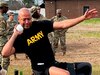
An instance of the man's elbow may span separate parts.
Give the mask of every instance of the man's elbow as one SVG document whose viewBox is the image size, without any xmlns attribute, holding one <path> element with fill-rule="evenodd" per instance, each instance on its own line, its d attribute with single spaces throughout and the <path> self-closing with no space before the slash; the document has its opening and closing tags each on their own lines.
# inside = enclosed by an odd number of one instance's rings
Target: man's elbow
<svg viewBox="0 0 100 75">
<path fill-rule="evenodd" d="M 3 57 L 8 57 L 14 53 L 15 52 L 14 48 L 6 48 L 6 47 L 2 49 L 1 53 Z"/>
<path fill-rule="evenodd" d="M 3 57 L 9 57 L 9 55 L 5 52 L 2 51 L 1 53 Z"/>
</svg>

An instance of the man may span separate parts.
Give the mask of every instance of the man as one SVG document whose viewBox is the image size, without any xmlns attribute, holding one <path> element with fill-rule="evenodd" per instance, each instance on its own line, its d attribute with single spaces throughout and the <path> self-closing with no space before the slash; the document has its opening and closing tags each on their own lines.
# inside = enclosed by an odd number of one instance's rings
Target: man
<svg viewBox="0 0 100 75">
<path fill-rule="evenodd" d="M 8 39 L 8 41 L 11 36 L 13 32 L 14 27 L 17 23 L 17 21 L 15 21 L 14 17 L 14 13 L 13 12 L 9 12 L 8 15 L 7 23 L 9 32 Z M 14 58 L 17 59 L 15 52 L 14 54 Z"/>
<path fill-rule="evenodd" d="M 24 30 L 24 31 L 21 32 L 16 29 L 17 26 L 15 26 L 14 31 L 11 37 L 8 41 L 3 48 L 2 52 L 2 56 L 5 57 L 9 56 L 14 53 L 17 52 L 22 52 L 26 53 L 29 57 L 31 61 L 32 70 L 35 75 L 70 75 L 70 73 L 65 69 L 61 68 L 61 66 L 57 65 L 55 61 L 55 60 L 51 46 L 51 45 L 48 39 L 48 33 L 53 31 L 53 29 L 63 29 L 68 28 L 74 26 L 79 23 L 83 21 L 83 20 L 90 19 L 92 17 L 96 16 L 97 12 L 96 9 L 89 10 L 83 15 L 77 18 L 73 19 L 64 20 L 59 22 L 54 22 L 46 20 L 42 21 L 36 21 L 32 22 L 32 18 L 30 13 L 28 9 L 26 8 L 22 8 L 19 10 L 18 17 L 18 22 L 23 26 Z M 82 70 L 82 73 L 85 73 L 87 71 L 89 72 L 87 73 L 91 73 L 91 67 L 86 69 L 85 68 L 84 72 Z M 78 72 L 81 73 L 81 71 Z M 91 74 L 89 74 L 87 74 L 89 75 Z"/>
<path fill-rule="evenodd" d="M 45 18 L 40 12 L 41 8 L 38 6 L 32 6 L 30 9 L 30 11 L 32 15 L 32 21 L 37 21 L 42 20 L 46 20 L 46 16 Z"/>
<path fill-rule="evenodd" d="M 7 25 L 8 23 L 9 33 L 10 37 L 13 32 L 14 27 L 17 23 L 17 21 L 15 21 L 14 17 L 14 13 L 13 12 L 9 12 L 8 14 Z"/>
<path fill-rule="evenodd" d="M 60 40 L 61 49 L 63 53 L 63 56 L 66 52 L 66 33 L 67 29 L 62 29 L 58 30 L 54 30 L 53 35 L 55 36 L 52 37 L 53 39 L 52 43 L 51 41 L 54 53 L 55 54 L 58 47 L 58 44 Z M 54 21 L 62 21 L 68 18 L 64 16 L 63 17 L 61 10 L 62 9 L 57 9 L 56 12 L 56 16 L 52 17 L 51 20 Z M 52 34 L 51 33 L 51 35 L 52 35 Z"/>
<path fill-rule="evenodd" d="M 9 65 L 10 61 L 9 57 L 5 58 L 2 58 L 1 52 L 3 47 L 7 41 L 7 32 L 8 34 L 7 28 L 7 24 L 3 15 L 8 11 L 8 4 L 5 2 L 0 1 L 0 64 L 4 66 L 2 67 L 7 70 Z"/>
<path fill-rule="evenodd" d="M 40 11 L 41 8 L 37 6 L 32 6 L 30 9 L 30 11 L 32 15 L 32 21 L 37 21 L 46 20 L 50 20 L 48 19 L 41 14 Z M 53 37 L 53 32 L 52 32 L 48 34 L 48 37 L 51 44 L 52 44 L 52 37 L 53 39 L 52 35 Z M 53 51 L 55 55 L 54 48 L 53 50 Z"/>
</svg>

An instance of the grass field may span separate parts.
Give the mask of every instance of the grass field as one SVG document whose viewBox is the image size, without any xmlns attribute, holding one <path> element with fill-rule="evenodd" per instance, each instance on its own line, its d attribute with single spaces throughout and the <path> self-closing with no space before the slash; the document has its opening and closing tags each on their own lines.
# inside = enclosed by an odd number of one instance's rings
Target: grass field
<svg viewBox="0 0 100 75">
<path fill-rule="evenodd" d="M 99 18 L 95 18 L 95 19 L 88 20 L 81 23 L 80 24 L 69 29 L 68 30 L 66 34 L 67 38 L 66 36 L 67 43 L 66 41 L 67 45 L 67 48 L 66 55 L 62 56 L 62 54 L 60 50 L 57 51 L 56 56 L 55 55 L 56 60 L 60 61 L 73 62 L 79 62 L 81 61 L 86 62 L 90 62 L 92 65 L 92 75 L 100 75 L 100 20 Z M 8 72 L 8 75 L 14 75 L 14 70 L 17 69 L 20 71 L 23 71 L 23 75 L 31 75 L 31 72 L 30 63 L 29 59 L 26 59 L 24 55 L 25 54 L 17 54 L 18 59 L 16 61 L 13 57 L 13 54 L 11 57 L 11 61 Z"/>
</svg>

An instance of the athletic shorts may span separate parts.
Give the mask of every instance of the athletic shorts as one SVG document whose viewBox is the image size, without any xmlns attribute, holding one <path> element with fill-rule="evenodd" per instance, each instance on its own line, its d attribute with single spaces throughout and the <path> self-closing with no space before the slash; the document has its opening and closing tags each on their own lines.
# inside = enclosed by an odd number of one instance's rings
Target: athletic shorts
<svg viewBox="0 0 100 75">
<path fill-rule="evenodd" d="M 86 62 L 76 62 L 71 65 L 75 64 L 74 65 L 73 67 L 71 66 L 68 67 L 68 65 L 72 64 L 71 63 L 61 62 L 56 62 L 55 60 L 55 63 L 51 63 L 53 64 L 48 66 L 50 67 L 45 67 L 42 71 L 40 70 L 33 70 L 33 74 L 31 75 L 49 75 L 49 68 L 52 66 L 53 66 L 67 70 L 72 74 L 70 75 L 91 75 L 92 71 L 92 67 L 90 63 Z"/>
</svg>

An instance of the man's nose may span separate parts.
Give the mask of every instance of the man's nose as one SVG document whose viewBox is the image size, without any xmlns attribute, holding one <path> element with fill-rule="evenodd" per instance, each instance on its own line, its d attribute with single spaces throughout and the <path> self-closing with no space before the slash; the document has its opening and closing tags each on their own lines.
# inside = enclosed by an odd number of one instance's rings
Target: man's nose
<svg viewBox="0 0 100 75">
<path fill-rule="evenodd" d="M 25 23 L 29 23 L 29 19 L 28 21 L 26 18 Z"/>
</svg>

